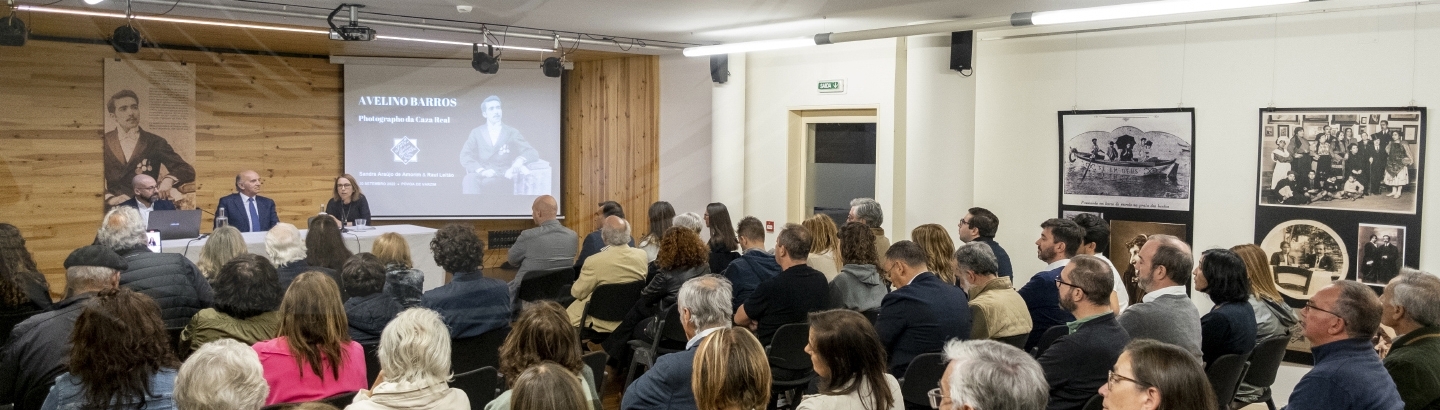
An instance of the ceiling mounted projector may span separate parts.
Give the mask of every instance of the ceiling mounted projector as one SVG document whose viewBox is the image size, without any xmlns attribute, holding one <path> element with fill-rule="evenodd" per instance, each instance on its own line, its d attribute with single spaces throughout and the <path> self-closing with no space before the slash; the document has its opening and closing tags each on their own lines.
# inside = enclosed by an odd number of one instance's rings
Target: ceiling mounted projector
<svg viewBox="0 0 1440 410">
<path fill-rule="evenodd" d="M 481 52 L 478 47 L 478 44 L 472 44 L 473 50 L 472 67 L 478 72 L 485 74 L 496 74 L 499 69 L 499 63 L 494 54 L 493 46 L 486 44 L 487 52 Z"/>
<path fill-rule="evenodd" d="M 375 39 L 376 33 L 374 29 L 364 26 L 358 25 L 358 9 L 365 6 L 358 4 L 341 4 L 334 9 L 327 18 L 327 22 L 331 29 L 329 35 L 332 40 L 351 41 L 370 41 Z M 334 22 L 335 16 L 343 9 L 348 9 L 349 13 L 348 24 L 343 26 L 337 26 Z"/>
<path fill-rule="evenodd" d="M 541 67 L 543 72 L 546 77 L 556 78 L 560 77 L 563 70 L 563 64 L 560 58 L 554 57 L 550 57 L 543 60 Z"/>
<path fill-rule="evenodd" d="M 12 12 L 12 14 L 3 19 L 0 19 L 0 46 L 23 46 L 28 38 L 28 31 L 24 22 Z"/>
<path fill-rule="evenodd" d="M 112 46 L 116 52 L 133 54 L 139 51 L 143 41 L 139 32 L 129 25 L 117 27 L 115 30 L 110 41 Z"/>
</svg>

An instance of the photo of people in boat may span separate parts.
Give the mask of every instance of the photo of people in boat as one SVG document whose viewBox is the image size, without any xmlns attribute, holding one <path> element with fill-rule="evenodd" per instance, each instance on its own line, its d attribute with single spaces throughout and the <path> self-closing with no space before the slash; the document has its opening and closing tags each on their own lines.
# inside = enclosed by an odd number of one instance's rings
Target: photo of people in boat
<svg viewBox="0 0 1440 410">
<path fill-rule="evenodd" d="M 1062 204 L 1069 205 L 1190 211 L 1193 183 L 1193 110 L 1155 110 L 1136 110 L 1061 112 L 1061 137 L 1063 153 L 1061 159 L 1062 187 Z"/>
<path fill-rule="evenodd" d="M 1363 283 L 1378 285 L 1385 285 L 1398 274 L 1405 263 L 1405 241 L 1406 227 L 1398 226 L 1365 224 L 1359 224 L 1356 269 L 1357 280 Z"/>
<path fill-rule="evenodd" d="M 1279 224 L 1270 230 L 1261 243 L 1261 247 L 1270 257 L 1269 261 L 1281 294 L 1294 299 L 1306 299 L 1331 282 L 1345 278 L 1349 259 L 1348 252 L 1335 231 L 1324 223 L 1312 220 L 1291 220 Z"/>
<path fill-rule="evenodd" d="M 1419 179 L 1423 156 L 1423 111 L 1388 110 L 1305 111 L 1261 112 L 1259 204 L 1270 206 L 1292 206 L 1414 214 L 1421 185 Z"/>
</svg>

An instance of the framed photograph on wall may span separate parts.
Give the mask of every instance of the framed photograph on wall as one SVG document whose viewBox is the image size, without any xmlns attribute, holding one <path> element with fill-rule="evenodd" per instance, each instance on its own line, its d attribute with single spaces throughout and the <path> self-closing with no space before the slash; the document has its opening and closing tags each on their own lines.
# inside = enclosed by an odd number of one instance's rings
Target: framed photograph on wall
<svg viewBox="0 0 1440 410">
<path fill-rule="evenodd" d="M 1418 113 L 1400 113 L 1398 114 L 1390 114 L 1387 118 L 1391 121 L 1418 121 L 1420 114 Z"/>
<path fill-rule="evenodd" d="M 1060 112 L 1060 171 L 1061 205 L 1177 211 L 1190 211 L 1193 207 L 1193 173 L 1194 109 L 1141 109 L 1137 110 L 1080 111 Z"/>
<path fill-rule="evenodd" d="M 1356 248 L 1357 260 L 1354 279 L 1363 283 L 1380 286 L 1384 286 L 1398 274 L 1405 260 L 1406 227 L 1361 223 L 1359 225 L 1357 238 L 1359 243 Z"/>
<path fill-rule="evenodd" d="M 1413 142 L 1417 140 L 1419 132 L 1419 127 L 1416 125 L 1403 125 L 1404 133 L 1404 137 L 1406 142 Z"/>
<path fill-rule="evenodd" d="M 1289 136 L 1283 131 L 1273 134 L 1266 132 L 1268 127 L 1285 127 L 1270 120 L 1277 114 L 1261 115 L 1260 133 L 1259 180 L 1257 204 L 1261 206 L 1329 209 L 1408 214 L 1414 214 L 1418 208 L 1422 185 L 1424 141 L 1421 124 L 1392 127 L 1395 132 L 1368 133 L 1368 127 L 1350 119 L 1373 118 L 1378 115 L 1398 121 L 1409 116 L 1419 123 L 1423 115 L 1404 108 L 1389 109 L 1294 109 L 1305 121 L 1303 126 L 1291 127 Z M 1366 112 L 1379 110 L 1380 114 Z M 1311 122 L 1322 119 L 1326 122 Z"/>
<path fill-rule="evenodd" d="M 1292 123 L 1299 122 L 1300 120 L 1298 115 L 1284 114 L 1273 114 L 1268 116 L 1269 122 L 1274 123 Z"/>
<path fill-rule="evenodd" d="M 1278 138 L 1289 138 L 1290 134 L 1289 130 L 1291 126 L 1287 125 L 1277 125 L 1278 133 Z"/>
</svg>

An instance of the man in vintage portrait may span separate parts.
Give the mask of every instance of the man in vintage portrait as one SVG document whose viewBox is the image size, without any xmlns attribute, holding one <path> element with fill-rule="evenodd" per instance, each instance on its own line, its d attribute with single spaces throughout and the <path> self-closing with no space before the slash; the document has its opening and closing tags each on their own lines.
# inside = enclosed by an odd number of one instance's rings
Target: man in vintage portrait
<svg viewBox="0 0 1440 410">
<path fill-rule="evenodd" d="M 175 199 L 172 189 L 195 181 L 196 175 L 195 169 L 176 153 L 167 140 L 140 127 L 140 100 L 137 94 L 127 88 L 116 93 L 109 98 L 106 104 L 107 113 L 118 126 L 103 135 L 104 165 L 106 184 L 105 200 L 107 209 L 130 200 L 134 191 L 132 182 L 137 174 L 147 175 L 157 181 L 157 199 Z"/>
<path fill-rule="evenodd" d="M 1119 155 L 1114 141 L 1110 141 L 1108 144 L 1107 158 L 1112 161 L 1119 160 Z"/>
<path fill-rule="evenodd" d="M 1359 279 L 1361 282 L 1374 283 L 1378 283 L 1375 276 L 1377 269 L 1377 265 L 1379 258 L 1379 242 L 1378 235 L 1372 234 L 1369 237 L 1369 241 L 1363 244 L 1361 252 L 1362 254 L 1359 269 Z"/>
<path fill-rule="evenodd" d="M 538 160 L 538 154 L 518 130 L 502 122 L 502 104 L 498 96 L 491 95 L 482 102 L 481 111 L 487 123 L 472 130 L 460 154 L 460 161 L 467 171 L 462 186 L 463 194 L 514 195 L 514 178 L 531 174 L 527 164 Z"/>
<path fill-rule="evenodd" d="M 1381 149 L 1388 148 L 1388 144 L 1391 139 L 1389 133 L 1388 120 L 1381 120 L 1378 127 L 1375 129 L 1375 133 L 1371 134 L 1372 139 L 1378 139 L 1382 141 L 1381 145 Z"/>
<path fill-rule="evenodd" d="M 1401 253 L 1396 243 L 1392 242 L 1392 237 L 1389 235 L 1383 235 L 1377 251 L 1378 256 L 1374 274 L 1377 283 L 1387 283 L 1397 275 L 1404 263 L 1401 259 Z"/>
</svg>

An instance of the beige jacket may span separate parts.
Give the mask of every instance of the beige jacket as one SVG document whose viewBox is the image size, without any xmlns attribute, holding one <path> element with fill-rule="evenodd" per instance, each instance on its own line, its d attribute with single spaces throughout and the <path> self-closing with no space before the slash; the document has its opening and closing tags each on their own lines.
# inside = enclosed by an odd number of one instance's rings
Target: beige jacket
<svg viewBox="0 0 1440 410">
<path fill-rule="evenodd" d="M 969 292 L 970 300 L 968 304 L 971 310 L 972 324 L 971 339 L 993 339 L 1031 333 L 1033 325 L 1025 301 L 1012 286 L 1010 278 L 998 277 L 979 287 L 972 287 Z"/>
<path fill-rule="evenodd" d="M 433 409 L 456 410 L 471 410 L 468 397 L 464 391 L 450 387 L 444 382 L 422 387 L 406 383 L 383 382 L 372 390 L 360 390 L 346 410 L 368 410 L 413 409 L 424 410 Z"/>
<path fill-rule="evenodd" d="M 587 259 L 571 289 L 571 295 L 577 299 L 570 304 L 567 310 L 572 326 L 582 327 L 581 318 L 595 288 L 604 284 L 625 283 L 644 280 L 647 272 L 647 255 L 644 250 L 624 245 L 607 247 Z M 609 321 L 591 320 L 592 326 L 598 332 L 612 332 L 618 325 L 619 321 Z"/>
</svg>

